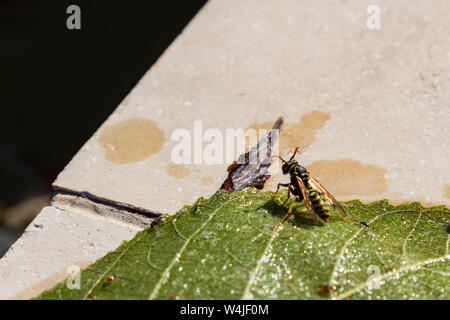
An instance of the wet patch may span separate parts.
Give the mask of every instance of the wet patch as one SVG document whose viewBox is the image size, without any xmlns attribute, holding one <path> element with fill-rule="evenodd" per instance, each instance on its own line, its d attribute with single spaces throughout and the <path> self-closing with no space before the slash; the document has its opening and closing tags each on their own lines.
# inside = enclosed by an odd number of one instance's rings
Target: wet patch
<svg viewBox="0 0 450 320">
<path fill-rule="evenodd" d="M 163 131 L 154 122 L 147 119 L 139 118 L 133 118 L 107 127 L 102 130 L 98 141 L 105 151 L 105 159 L 110 162 L 122 165 L 137 162 L 147 158 L 162 150 L 165 140 Z"/>
<path fill-rule="evenodd" d="M 208 185 L 212 185 L 214 183 L 214 179 L 211 177 L 205 177 L 201 179 L 201 183 L 206 186 Z"/>
<path fill-rule="evenodd" d="M 294 151 L 293 150 L 296 146 L 300 146 L 300 150 L 303 151 L 310 147 L 315 142 L 317 133 L 324 127 L 327 121 L 331 119 L 330 115 L 321 111 L 311 111 L 301 117 L 297 123 L 284 123 L 279 140 L 280 153 L 283 154 Z M 271 122 L 262 122 L 264 123 L 255 124 L 250 126 L 245 130 L 252 129 L 256 130 L 261 129 L 271 130 L 273 123 Z"/>
<path fill-rule="evenodd" d="M 449 200 L 450 200 L 450 184 L 448 183 L 444 183 L 442 186 L 442 193 L 443 197 Z"/>
<path fill-rule="evenodd" d="M 166 166 L 165 170 L 168 175 L 174 178 L 178 179 L 182 179 L 188 177 L 190 173 L 190 170 L 184 166 L 172 163 L 168 163 Z"/>
<path fill-rule="evenodd" d="M 386 179 L 387 171 L 383 168 L 373 165 L 365 165 L 358 161 L 349 159 L 341 159 L 337 160 L 319 160 L 307 166 L 307 170 L 330 192 L 337 197 L 351 196 L 355 197 L 374 196 L 380 195 L 384 193 L 388 190 L 388 180 Z"/>
</svg>

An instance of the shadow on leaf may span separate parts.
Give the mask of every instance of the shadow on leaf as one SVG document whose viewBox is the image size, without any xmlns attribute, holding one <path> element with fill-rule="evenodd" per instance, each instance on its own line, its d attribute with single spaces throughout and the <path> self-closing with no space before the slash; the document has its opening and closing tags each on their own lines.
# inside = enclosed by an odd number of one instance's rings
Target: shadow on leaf
<svg viewBox="0 0 450 320">
<path fill-rule="evenodd" d="M 319 226 L 312 219 L 306 211 L 302 204 L 296 204 L 293 209 L 293 213 L 291 215 L 284 223 L 286 224 L 290 224 L 296 227 L 301 228 L 305 228 L 307 229 Z M 284 206 L 279 202 L 275 199 L 271 199 L 264 204 L 261 208 L 267 210 L 271 215 L 280 219 L 286 214 L 288 210 L 291 203 L 291 200 L 287 202 L 285 206 Z M 294 218 L 291 217 L 294 216 Z"/>
</svg>

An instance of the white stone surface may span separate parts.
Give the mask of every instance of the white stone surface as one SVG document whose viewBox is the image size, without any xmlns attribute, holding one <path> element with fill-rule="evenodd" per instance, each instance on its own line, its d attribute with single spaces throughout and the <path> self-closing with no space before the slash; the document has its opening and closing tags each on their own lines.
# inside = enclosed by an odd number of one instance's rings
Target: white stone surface
<svg viewBox="0 0 450 320">
<path fill-rule="evenodd" d="M 77 266 L 84 268 L 108 252 L 118 247 L 122 241 L 131 239 L 138 230 L 138 228 L 92 214 L 75 213 L 57 209 L 53 207 L 45 207 L 27 228 L 21 238 L 14 244 L 0 261 L 0 299 L 26 299 L 34 297 L 44 290 L 50 288 L 70 275 L 70 266 Z"/>
<path fill-rule="evenodd" d="M 203 128 L 218 128 L 224 133 L 226 128 L 244 128 L 255 123 L 273 121 L 281 114 L 287 123 L 296 124 L 300 117 L 311 111 L 318 111 L 329 114 L 331 118 L 315 136 L 315 142 L 301 155 L 301 161 L 307 166 L 318 160 L 349 159 L 381 168 L 388 187 L 381 187 L 378 193 L 358 193 L 358 185 L 350 192 L 337 193 L 339 199 L 359 198 L 365 201 L 387 198 L 395 202 L 418 200 L 436 204 L 449 204 L 443 190 L 450 179 L 449 160 L 450 78 L 450 2 L 446 0 L 376 1 L 381 10 L 381 30 L 368 30 L 366 23 L 369 16 L 366 11 L 373 1 L 359 0 L 338 1 L 332 0 L 308 1 L 212 0 L 202 10 L 87 143 L 58 177 L 55 186 L 79 192 L 87 191 L 101 198 L 131 205 L 158 213 L 174 213 L 184 205 L 193 203 L 198 196 L 208 196 L 215 192 L 225 177 L 228 163 L 217 165 L 186 165 L 190 173 L 181 179 L 168 176 L 165 170 L 175 143 L 169 139 L 176 128 L 185 128 L 192 132 L 195 120 L 203 120 Z M 99 144 L 100 138 L 109 127 L 135 118 L 152 120 L 164 133 L 165 139 L 162 151 L 135 162 L 119 164 L 105 160 L 105 148 Z M 282 178 L 279 172 L 269 183 L 270 189 Z M 213 183 L 206 185 L 201 182 L 205 177 Z M 324 174 L 324 181 L 333 181 Z M 297 142 L 292 141 L 292 150 Z"/>
</svg>

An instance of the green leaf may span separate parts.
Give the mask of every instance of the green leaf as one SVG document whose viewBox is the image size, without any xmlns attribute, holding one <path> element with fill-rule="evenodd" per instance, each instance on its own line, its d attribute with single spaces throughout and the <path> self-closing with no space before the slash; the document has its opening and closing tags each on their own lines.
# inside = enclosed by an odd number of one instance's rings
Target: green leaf
<svg viewBox="0 0 450 320">
<path fill-rule="evenodd" d="M 40 299 L 292 299 L 449 299 L 449 209 L 442 207 L 424 208 L 417 203 L 394 206 L 385 201 L 365 205 L 357 201 L 343 203 L 349 216 L 367 222 L 370 228 L 346 221 L 335 209 L 331 211 L 329 222 L 324 226 L 315 225 L 302 204 L 297 206 L 295 213 L 278 230 L 271 230 L 288 209 L 280 205 L 286 195 L 282 192 L 275 196 L 252 188 L 231 193 L 219 192 L 209 200 L 199 199 L 193 206 L 185 207 L 174 216 L 166 218 L 155 227 L 140 232 L 134 238 L 81 272 L 81 288 L 71 290 L 63 283 L 40 295 Z"/>
</svg>

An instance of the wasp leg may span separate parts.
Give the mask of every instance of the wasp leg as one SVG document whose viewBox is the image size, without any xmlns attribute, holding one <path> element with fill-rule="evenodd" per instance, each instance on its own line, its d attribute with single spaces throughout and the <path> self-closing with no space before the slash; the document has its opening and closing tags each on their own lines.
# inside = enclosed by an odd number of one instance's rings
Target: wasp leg
<svg viewBox="0 0 450 320">
<path fill-rule="evenodd" d="M 290 184 L 288 184 L 288 192 L 286 200 L 282 203 L 282 206 L 284 206 L 290 198 L 291 193 L 292 189 L 292 185 Z"/>
<path fill-rule="evenodd" d="M 277 194 L 281 186 L 284 187 L 289 187 L 290 185 L 290 183 L 284 183 L 286 184 L 280 183 L 278 183 L 277 186 L 276 191 L 274 192 L 271 191 L 272 194 Z"/>
<path fill-rule="evenodd" d="M 296 196 L 293 200 L 291 205 L 287 213 L 283 217 L 272 229 L 277 229 L 288 217 L 292 214 L 293 208 L 294 205 L 297 200 L 297 198 Z"/>
<path fill-rule="evenodd" d="M 285 183 L 287 184 L 279 183 L 278 182 L 277 188 L 275 192 L 270 192 L 273 194 L 277 194 L 279 190 L 280 186 L 287 187 L 288 187 L 288 190 L 287 199 L 280 205 L 284 206 L 290 198 L 291 192 L 293 189 L 291 183 Z"/>
</svg>

